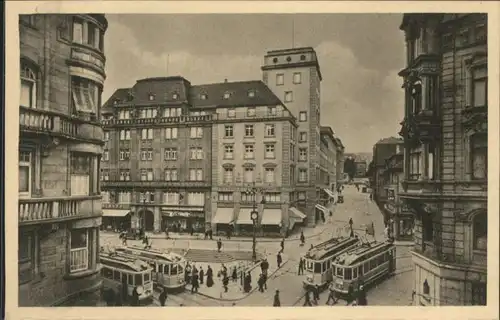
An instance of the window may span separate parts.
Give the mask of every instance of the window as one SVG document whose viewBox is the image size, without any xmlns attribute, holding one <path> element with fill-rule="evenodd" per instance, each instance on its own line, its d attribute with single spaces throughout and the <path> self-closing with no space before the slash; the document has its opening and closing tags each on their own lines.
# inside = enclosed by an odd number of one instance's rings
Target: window
<svg viewBox="0 0 500 320">
<path fill-rule="evenodd" d="M 252 98 L 255 97 L 255 91 L 253 90 L 249 90 L 248 93 L 248 97 Z"/>
<path fill-rule="evenodd" d="M 18 275 L 19 279 L 19 283 L 25 283 L 31 281 L 34 275 L 37 271 L 37 267 L 38 251 L 36 240 L 36 232 L 22 232 L 19 229 L 18 240 L 18 267 L 19 271 Z"/>
<path fill-rule="evenodd" d="M 420 153 L 418 152 L 412 152 L 414 153 L 410 153 L 410 166 L 409 179 L 412 180 L 418 180 L 420 176 Z"/>
<path fill-rule="evenodd" d="M 275 181 L 275 172 L 274 168 L 265 168 L 265 182 L 268 183 L 274 183 Z"/>
<path fill-rule="evenodd" d="M 233 127 L 232 125 L 225 125 L 225 137 L 230 138 L 228 137 L 232 137 L 234 136 Z"/>
<path fill-rule="evenodd" d="M 224 168 L 224 171 L 223 182 L 228 184 L 232 184 L 233 182 L 233 168 Z"/>
<path fill-rule="evenodd" d="M 291 161 L 295 161 L 295 145 L 292 143 L 290 143 L 290 159 Z"/>
<path fill-rule="evenodd" d="M 250 117 L 254 117 L 256 116 L 256 112 L 255 108 L 248 108 L 247 111 L 247 116 Z"/>
<path fill-rule="evenodd" d="M 276 84 L 277 86 L 284 85 L 284 74 L 277 74 L 276 77 Z"/>
<path fill-rule="evenodd" d="M 253 137 L 254 135 L 254 126 L 252 125 L 245 125 L 245 136 L 248 137 Z"/>
<path fill-rule="evenodd" d="M 97 181 L 94 180 L 97 178 L 97 171 L 94 177 L 94 168 L 97 167 L 94 161 L 97 157 L 90 154 L 82 153 L 71 153 L 71 195 L 88 195 L 97 191 Z"/>
<path fill-rule="evenodd" d="M 417 83 L 413 84 L 411 94 L 412 108 L 412 112 L 413 114 L 417 114 L 421 111 L 422 107 L 422 85 L 420 81 L 417 81 Z"/>
<path fill-rule="evenodd" d="M 299 142 L 307 142 L 307 132 L 300 132 L 299 135 Z"/>
<path fill-rule="evenodd" d="M 307 161 L 307 148 L 299 148 L 299 161 Z"/>
<path fill-rule="evenodd" d="M 203 128 L 201 127 L 191 127 L 190 130 L 190 138 L 202 138 L 203 136 Z"/>
<path fill-rule="evenodd" d="M 123 129 L 125 130 L 120 130 L 120 140 L 123 141 L 129 141 L 131 136 L 130 133 L 130 129 Z"/>
<path fill-rule="evenodd" d="M 31 195 L 33 179 L 33 167 L 32 156 L 33 156 L 32 152 L 26 151 L 19 151 L 19 194 L 25 196 L 29 196 Z"/>
<path fill-rule="evenodd" d="M 120 161 L 129 160 L 130 158 L 130 150 L 128 149 L 123 149 L 119 151 Z"/>
<path fill-rule="evenodd" d="M 108 131 L 104 131 L 104 141 L 109 141 L 110 137 L 110 132 Z"/>
<path fill-rule="evenodd" d="M 154 94 L 149 94 L 148 98 L 149 98 L 150 101 L 153 101 L 155 97 Z"/>
<path fill-rule="evenodd" d="M 487 284 L 485 283 L 476 282 L 472 282 L 472 305 L 481 305 L 486 306 L 487 304 Z"/>
<path fill-rule="evenodd" d="M 129 119 L 133 116 L 131 116 L 131 111 L 129 110 L 122 110 L 118 112 L 118 119 L 121 120 Z"/>
<path fill-rule="evenodd" d="M 153 181 L 153 169 L 149 168 L 147 169 L 140 169 L 140 180 L 143 181 Z"/>
<path fill-rule="evenodd" d="M 428 162 L 427 175 L 429 179 L 434 179 L 434 156 L 436 152 L 435 146 L 432 144 L 431 144 L 427 147 L 429 147 L 428 152 Z"/>
<path fill-rule="evenodd" d="M 307 182 L 308 178 L 307 171 L 308 170 L 304 168 L 300 168 L 299 171 L 299 182 Z"/>
<path fill-rule="evenodd" d="M 177 93 L 173 93 L 172 98 L 173 100 L 177 100 L 178 98 L 178 94 Z"/>
<path fill-rule="evenodd" d="M 224 148 L 224 159 L 233 159 L 234 155 L 233 156 L 234 149 L 233 145 L 225 145 Z"/>
<path fill-rule="evenodd" d="M 191 192 L 187 194 L 187 199 L 188 205 L 197 206 L 204 206 L 205 202 L 205 194 L 202 192 Z"/>
<path fill-rule="evenodd" d="M 141 129 L 141 140 L 152 140 L 153 138 L 153 129 L 151 128 L 150 128 Z"/>
<path fill-rule="evenodd" d="M 244 182 L 248 183 L 252 183 L 254 180 L 254 169 L 252 168 L 245 168 L 244 171 Z"/>
<path fill-rule="evenodd" d="M 293 83 L 296 84 L 300 84 L 301 82 L 301 73 L 299 72 L 297 72 L 293 74 Z"/>
<path fill-rule="evenodd" d="M 281 201 L 281 194 L 279 193 L 266 193 L 264 197 L 266 203 L 280 203 Z"/>
<path fill-rule="evenodd" d="M 163 110 L 163 117 L 165 118 L 174 117 L 178 117 L 182 115 L 182 108 L 167 108 Z"/>
<path fill-rule="evenodd" d="M 20 105 L 24 107 L 32 108 L 36 108 L 36 104 L 37 96 L 36 92 L 37 86 L 37 80 L 36 73 L 29 67 L 22 62 L 21 63 L 21 77 L 20 81 L 21 86 L 20 99 Z"/>
<path fill-rule="evenodd" d="M 254 145 L 247 144 L 246 146 L 245 144 L 245 153 L 244 158 L 247 159 L 253 159 L 254 157 Z"/>
<path fill-rule="evenodd" d="M 147 149 L 141 149 L 141 160 L 144 161 L 152 161 L 153 159 L 153 149 L 149 148 Z"/>
<path fill-rule="evenodd" d="M 157 116 L 157 109 L 151 108 L 146 108 L 148 109 L 144 109 L 140 110 L 140 118 L 156 118 Z"/>
<path fill-rule="evenodd" d="M 223 99 L 227 100 L 228 99 L 231 97 L 231 93 L 227 92 L 225 92 L 223 96 Z"/>
<path fill-rule="evenodd" d="M 165 151 L 165 160 L 176 160 L 177 158 L 177 149 L 175 148 L 166 148 Z"/>
<path fill-rule="evenodd" d="M 76 77 L 72 77 L 72 94 L 73 110 L 78 113 L 85 113 L 90 114 L 96 117 L 98 113 L 98 107 L 100 103 L 100 89 L 96 83 L 90 80 L 84 78 Z"/>
<path fill-rule="evenodd" d="M 177 139 L 178 135 L 178 129 L 176 128 L 165 128 L 165 139 L 170 140 Z"/>
<path fill-rule="evenodd" d="M 139 195 L 139 201 L 142 203 L 154 203 L 155 199 L 155 193 L 153 192 L 140 192 Z"/>
<path fill-rule="evenodd" d="M 303 201 L 307 200 L 306 199 L 306 193 L 304 191 L 301 191 L 297 192 L 297 194 L 298 200 Z"/>
<path fill-rule="evenodd" d="M 284 102 L 292 102 L 293 100 L 293 92 L 291 91 L 286 91 L 284 95 Z"/>
<path fill-rule="evenodd" d="M 422 236 L 424 241 L 432 242 L 433 240 L 433 236 L 434 228 L 432 218 L 429 214 L 425 213 L 422 216 L 422 222 L 423 234 Z"/>
<path fill-rule="evenodd" d="M 266 124 L 265 127 L 265 135 L 269 137 L 275 136 L 275 125 L 273 124 Z"/>
<path fill-rule="evenodd" d="M 172 205 L 176 205 L 180 204 L 180 194 L 176 192 L 164 192 L 163 195 L 163 203 L 166 204 Z"/>
<path fill-rule="evenodd" d="M 233 193 L 231 192 L 219 192 L 218 195 L 218 201 L 225 202 L 233 202 Z"/>
<path fill-rule="evenodd" d="M 277 115 L 277 108 L 275 107 L 268 107 L 268 115 L 275 116 Z"/>
<path fill-rule="evenodd" d="M 193 160 L 201 160 L 204 158 L 203 149 L 200 147 L 192 147 L 194 148 L 190 148 L 190 159 Z"/>
<path fill-rule="evenodd" d="M 475 134 L 470 137 L 471 159 L 471 171 L 473 179 L 487 179 L 487 167 L 488 149 L 487 134 Z"/>
<path fill-rule="evenodd" d="M 109 177 L 110 175 L 109 169 L 101 169 L 101 181 L 109 181 Z"/>
<path fill-rule="evenodd" d="M 350 268 L 345 268 L 344 277 L 345 280 L 351 280 L 352 278 L 352 269 Z"/>
<path fill-rule="evenodd" d="M 274 159 L 275 157 L 275 145 L 273 144 L 265 144 L 265 158 L 268 159 Z"/>
<path fill-rule="evenodd" d="M 203 100 L 207 100 L 208 99 L 208 95 L 206 94 L 200 94 L 200 99 Z"/>
<path fill-rule="evenodd" d="M 236 116 L 236 112 L 235 109 L 228 109 L 227 112 L 227 116 L 230 118 L 234 118 Z"/>
<path fill-rule="evenodd" d="M 307 113 L 306 111 L 303 111 L 299 112 L 299 120 L 300 122 L 304 122 L 307 121 Z"/>
<path fill-rule="evenodd" d="M 487 106 L 487 88 L 488 84 L 487 73 L 487 68 L 476 68 L 472 70 L 472 107 L 483 107 Z"/>
<path fill-rule="evenodd" d="M 120 181 L 130 181 L 130 170 L 128 169 L 120 169 Z"/>
<path fill-rule="evenodd" d="M 108 191 L 104 191 L 102 192 L 101 193 L 102 199 L 102 203 L 110 203 L 110 193 Z"/>
<path fill-rule="evenodd" d="M 87 270 L 89 267 L 89 240 L 88 229 L 71 229 L 70 246 L 70 272 L 75 272 Z"/>
<path fill-rule="evenodd" d="M 129 204 L 131 201 L 131 193 L 129 192 L 119 192 L 118 195 L 118 202 L 122 204 Z"/>
<path fill-rule="evenodd" d="M 103 152 L 102 161 L 109 161 L 109 150 L 104 150 Z"/>
<path fill-rule="evenodd" d="M 203 170 L 201 169 L 190 169 L 190 180 L 193 181 L 203 181 Z"/>
<path fill-rule="evenodd" d="M 475 216 L 473 219 L 473 249 L 476 250 L 487 251 L 487 212 L 483 211 Z"/>
<path fill-rule="evenodd" d="M 177 169 L 165 169 L 164 174 L 165 172 L 165 180 L 168 181 L 178 181 L 178 174 Z"/>
<path fill-rule="evenodd" d="M 242 192 L 241 195 L 241 202 L 253 202 L 254 198 L 254 194 L 250 192 Z"/>
<path fill-rule="evenodd" d="M 81 44 L 83 44 L 83 21 L 75 19 L 73 23 L 73 42 Z"/>
</svg>

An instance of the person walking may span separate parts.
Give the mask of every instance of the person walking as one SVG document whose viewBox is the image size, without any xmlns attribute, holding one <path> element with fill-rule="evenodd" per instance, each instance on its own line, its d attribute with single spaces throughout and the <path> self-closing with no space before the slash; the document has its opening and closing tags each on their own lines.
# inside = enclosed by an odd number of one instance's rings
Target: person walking
<svg viewBox="0 0 500 320">
<path fill-rule="evenodd" d="M 222 244 L 222 242 L 220 238 L 219 238 L 217 242 L 217 248 L 218 252 L 221 252 Z"/>
<path fill-rule="evenodd" d="M 302 247 L 304 244 L 305 246 L 305 237 L 303 231 L 304 230 L 301 230 L 300 239 Z"/>
<path fill-rule="evenodd" d="M 261 273 L 260 275 L 257 284 L 258 282 L 258 288 L 259 292 L 264 292 L 264 275 Z"/>
<path fill-rule="evenodd" d="M 244 292 L 249 293 L 252 287 L 251 284 L 251 276 L 249 271 L 245 276 L 244 279 Z"/>
<path fill-rule="evenodd" d="M 207 279 L 206 284 L 208 288 L 212 287 L 214 283 L 213 278 L 213 271 L 209 265 L 207 268 Z"/>
<path fill-rule="evenodd" d="M 280 307 L 281 305 L 280 301 L 279 290 L 276 290 L 274 297 L 273 306 L 274 307 Z"/>
<path fill-rule="evenodd" d="M 198 273 L 193 272 L 192 278 L 191 281 L 192 286 L 191 291 L 192 294 L 196 292 L 197 294 L 199 286 Z"/>
<path fill-rule="evenodd" d="M 357 305 L 363 306 L 367 306 L 368 305 L 367 302 L 366 292 L 363 285 L 360 285 L 359 290 L 357 296 Z"/>
<path fill-rule="evenodd" d="M 280 243 L 281 251 L 280 252 L 284 253 L 284 243 L 285 239 L 283 238 Z"/>
<path fill-rule="evenodd" d="M 232 278 L 233 282 L 237 282 L 238 277 L 237 272 L 237 268 L 235 265 L 232 272 Z"/>
<path fill-rule="evenodd" d="M 159 301 L 161 306 L 165 306 L 165 305 L 167 298 L 167 291 L 165 287 L 163 287 L 163 289 L 159 297 Z"/>
<path fill-rule="evenodd" d="M 311 291 L 307 290 L 304 297 L 305 298 L 303 306 L 312 306 L 312 304 L 310 298 L 310 292 Z"/>
<path fill-rule="evenodd" d="M 301 256 L 301 258 L 299 258 L 298 274 L 299 275 L 303 275 L 304 273 L 304 260 Z"/>
<path fill-rule="evenodd" d="M 211 229 L 209 229 L 209 236 L 210 240 L 213 240 L 213 230 Z"/>
<path fill-rule="evenodd" d="M 203 266 L 200 266 L 199 277 L 200 284 L 204 284 L 204 271 L 202 267 Z"/>
<path fill-rule="evenodd" d="M 329 294 L 328 298 L 326 302 L 326 305 L 330 305 L 330 301 L 333 301 L 333 305 L 337 304 L 338 298 L 334 290 L 333 289 L 333 282 L 329 287 Z"/>
<path fill-rule="evenodd" d="M 278 252 L 277 257 L 277 267 L 280 268 L 281 266 L 282 261 L 281 252 Z"/>
<path fill-rule="evenodd" d="M 346 305 L 348 305 L 352 303 L 355 300 L 354 295 L 354 289 L 352 283 L 348 285 L 348 292 L 346 298 Z"/>
<path fill-rule="evenodd" d="M 319 293 L 320 295 L 319 285 L 316 284 L 313 288 L 313 299 L 315 304 L 318 305 L 318 303 L 320 299 Z"/>
<path fill-rule="evenodd" d="M 224 274 L 223 277 L 222 281 L 224 290 L 224 292 L 228 293 L 226 292 L 228 292 L 228 288 L 229 278 L 228 279 L 227 274 Z"/>
</svg>

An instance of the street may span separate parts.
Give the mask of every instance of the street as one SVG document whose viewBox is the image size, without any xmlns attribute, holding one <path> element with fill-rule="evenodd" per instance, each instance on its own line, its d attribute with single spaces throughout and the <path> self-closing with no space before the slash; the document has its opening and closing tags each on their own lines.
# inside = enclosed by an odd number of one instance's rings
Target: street
<svg viewBox="0 0 500 320">
<path fill-rule="evenodd" d="M 172 306 L 232 306 L 271 306 L 274 294 L 276 289 L 280 290 L 281 306 L 300 306 L 303 302 L 302 276 L 297 275 L 299 258 L 309 247 L 311 243 L 316 244 L 326 240 L 340 232 L 347 234 L 347 227 L 349 218 L 353 219 L 355 232 L 364 238 L 365 233 L 364 228 L 373 222 L 375 227 L 375 239 L 383 240 L 383 217 L 375 203 L 371 202 L 368 194 L 361 193 L 353 186 L 347 185 L 344 190 L 344 203 L 335 205 L 333 217 L 327 221 L 325 226 L 315 228 L 324 231 L 318 235 L 307 240 L 305 246 L 299 246 L 299 241 L 291 241 L 285 244 L 285 251 L 288 257 L 288 262 L 268 279 L 268 290 L 263 293 L 255 291 L 245 298 L 238 301 L 223 301 L 187 292 L 175 295 L 171 293 L 166 304 Z M 369 289 L 367 298 L 370 305 L 403 306 L 410 304 L 413 287 L 413 274 L 411 256 L 409 252 L 410 248 L 405 246 L 398 246 L 397 251 L 398 263 L 396 275 Z M 170 248 L 215 249 L 215 241 L 203 240 L 190 240 L 182 239 L 170 240 L 159 238 L 153 240 L 153 247 L 166 249 Z M 257 251 L 272 254 L 279 250 L 279 240 L 257 242 Z M 252 242 L 225 241 L 223 249 L 229 251 L 240 250 L 251 251 Z M 121 244 L 116 234 L 102 233 L 101 242 L 103 246 L 115 246 Z M 320 303 L 325 303 L 328 292 L 323 292 L 320 297 Z M 129 241 L 129 243 L 139 244 L 139 241 Z M 269 263 L 276 263 L 272 258 Z M 370 236 L 366 237 L 370 240 L 374 238 Z"/>
</svg>

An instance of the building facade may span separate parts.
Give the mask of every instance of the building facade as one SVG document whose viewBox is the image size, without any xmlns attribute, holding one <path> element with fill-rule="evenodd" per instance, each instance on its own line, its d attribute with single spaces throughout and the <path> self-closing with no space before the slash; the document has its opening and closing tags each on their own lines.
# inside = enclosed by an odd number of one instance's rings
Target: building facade
<svg viewBox="0 0 500 320">
<path fill-rule="evenodd" d="M 19 237 L 18 242 L 19 306 L 43 306 L 62 305 L 77 295 L 98 290 L 101 286 L 98 251 L 99 245 L 99 229 L 102 214 L 99 178 L 99 166 L 104 135 L 100 123 L 100 108 L 105 72 L 104 37 L 107 27 L 107 19 L 101 14 L 70 15 L 57 14 L 53 15 L 21 15 L 19 22 L 20 48 L 20 101 L 19 120 L 20 130 L 19 153 Z"/>
<path fill-rule="evenodd" d="M 402 124 L 401 135 L 405 138 L 403 191 L 400 196 L 415 214 L 415 229 L 413 257 L 415 268 L 415 288 L 418 305 L 486 305 L 487 257 L 487 72 L 487 14 L 405 14 L 400 28 L 406 35 L 407 65 L 400 73 L 404 80 L 405 96 L 405 118 Z"/>
<path fill-rule="evenodd" d="M 344 154 L 345 148 L 340 138 L 339 137 L 335 137 L 334 139 L 334 143 L 336 150 L 337 157 L 336 162 L 336 180 L 337 181 L 331 182 L 336 184 L 331 186 L 331 190 L 336 190 L 337 185 L 341 183 L 345 180 L 344 165 L 345 156 Z"/>
<path fill-rule="evenodd" d="M 295 48 L 289 49 L 268 51 L 264 58 L 262 69 L 264 82 L 284 103 L 289 111 L 298 118 L 298 127 L 297 131 L 298 137 L 297 149 L 299 153 L 306 154 L 305 160 L 298 162 L 296 170 L 298 176 L 294 198 L 307 216 L 307 224 L 314 225 L 321 216 L 321 212 L 316 207 L 321 197 L 320 164 L 320 86 L 322 78 L 317 55 L 313 48 Z"/>
<path fill-rule="evenodd" d="M 366 177 L 367 169 L 367 165 L 366 161 L 362 160 L 357 160 L 355 161 L 356 171 L 355 178 L 362 178 Z"/>
<path fill-rule="evenodd" d="M 336 170 L 338 153 L 334 133 L 331 127 L 321 126 L 320 131 L 320 169 L 321 191 L 321 197 L 323 204 L 329 205 L 331 203 L 335 201 L 335 196 L 334 192 L 337 179 Z"/>
</svg>

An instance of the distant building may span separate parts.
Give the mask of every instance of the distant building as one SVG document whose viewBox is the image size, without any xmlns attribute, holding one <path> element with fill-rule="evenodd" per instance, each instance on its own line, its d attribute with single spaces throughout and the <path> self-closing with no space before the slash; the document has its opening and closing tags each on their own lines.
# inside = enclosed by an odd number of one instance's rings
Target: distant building
<svg viewBox="0 0 500 320">
<path fill-rule="evenodd" d="M 404 191 L 399 195 L 415 214 L 415 240 L 414 251 L 416 304 L 437 306 L 448 305 L 487 305 L 487 190 L 488 184 L 487 167 L 488 149 L 487 114 L 488 109 L 487 90 L 488 83 L 487 48 L 487 14 L 405 14 L 400 28 L 405 32 L 407 53 L 407 65 L 400 73 L 404 80 L 405 100 L 405 116 L 400 134 L 404 137 Z"/>
<path fill-rule="evenodd" d="M 324 187 L 322 190 L 321 198 L 323 199 L 324 204 L 328 204 L 332 201 L 334 201 L 334 194 L 331 187 L 336 185 L 337 177 L 337 164 L 339 155 L 339 150 L 335 136 L 333 131 L 330 127 L 322 126 L 320 132 L 320 152 L 321 156 L 320 163 L 320 168 L 321 172 L 320 177 L 322 180 Z"/>
<path fill-rule="evenodd" d="M 18 268 L 19 285 L 18 300 L 19 306 L 45 306 L 63 305 L 76 296 L 82 301 L 85 293 L 98 293 L 102 283 L 99 271 L 99 230 L 102 215 L 99 176 L 99 160 L 103 151 L 103 131 L 100 124 L 100 107 L 105 75 L 104 37 L 108 24 L 104 14 L 37 14 L 19 16 L 20 58 L 20 96 L 19 119 L 20 135 L 19 139 Z"/>
<path fill-rule="evenodd" d="M 336 180 L 332 182 L 331 190 L 336 190 L 337 185 L 345 180 L 344 165 L 345 157 L 344 152 L 345 148 L 340 138 L 339 137 L 335 137 L 335 145 L 337 149 L 336 170 L 335 177 L 336 175 Z"/>
<path fill-rule="evenodd" d="M 355 178 L 362 178 L 366 177 L 367 167 L 367 162 L 363 160 L 357 160 L 355 161 L 356 171 Z"/>
</svg>

